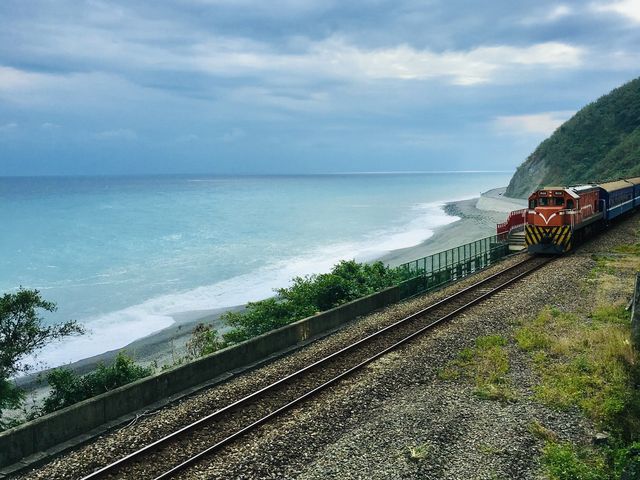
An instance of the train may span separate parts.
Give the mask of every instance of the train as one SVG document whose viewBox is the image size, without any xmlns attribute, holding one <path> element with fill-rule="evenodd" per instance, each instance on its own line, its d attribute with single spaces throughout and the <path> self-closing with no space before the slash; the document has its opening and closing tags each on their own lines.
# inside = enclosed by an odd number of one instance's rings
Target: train
<svg viewBox="0 0 640 480">
<path fill-rule="evenodd" d="M 525 244 L 529 253 L 540 254 L 562 254 L 568 252 L 578 243 L 591 236 L 596 232 L 608 226 L 610 222 L 640 207 L 640 177 L 636 177 L 598 184 L 590 184 L 566 187 L 547 187 L 537 190 L 528 197 L 528 208 L 524 213 Z"/>
</svg>

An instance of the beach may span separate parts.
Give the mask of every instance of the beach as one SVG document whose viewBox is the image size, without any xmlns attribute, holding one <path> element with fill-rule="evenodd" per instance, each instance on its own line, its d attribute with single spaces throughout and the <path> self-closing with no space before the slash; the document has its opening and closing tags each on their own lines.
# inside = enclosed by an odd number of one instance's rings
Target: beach
<svg viewBox="0 0 640 480">
<path fill-rule="evenodd" d="M 421 244 L 392 251 L 377 259 L 389 265 L 394 266 L 495 234 L 496 224 L 504 221 L 510 211 L 526 207 L 526 200 L 504 197 L 504 188 L 496 188 L 483 193 L 480 197 L 446 203 L 443 208 L 446 213 L 460 219 L 446 225 L 436 228 L 433 235 Z M 228 311 L 238 311 L 244 309 L 243 304 L 228 308 L 183 312 L 172 316 L 174 321 L 172 325 L 157 332 L 131 342 L 123 348 L 110 351 L 71 363 L 65 366 L 81 374 L 90 371 L 100 362 L 108 363 L 114 359 L 118 352 L 123 351 L 130 355 L 140 364 L 158 366 L 169 365 L 185 355 L 187 343 L 195 326 L 200 323 L 205 323 L 220 331 L 224 331 L 225 326 L 220 316 Z M 24 388 L 38 389 L 38 375 L 33 374 L 17 381 Z"/>
</svg>

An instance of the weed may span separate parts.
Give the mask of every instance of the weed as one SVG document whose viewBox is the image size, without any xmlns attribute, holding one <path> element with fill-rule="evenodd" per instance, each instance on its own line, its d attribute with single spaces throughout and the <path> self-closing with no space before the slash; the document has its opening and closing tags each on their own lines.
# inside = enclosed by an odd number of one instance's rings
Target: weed
<svg viewBox="0 0 640 480">
<path fill-rule="evenodd" d="M 490 335 L 486 336 L 480 337 L 476 339 L 476 345 L 478 349 L 482 350 L 486 350 L 492 347 L 506 346 L 507 340 L 503 336 L 497 335 Z"/>
<path fill-rule="evenodd" d="M 478 337 L 475 348 L 465 348 L 459 352 L 456 359 L 440 370 L 439 377 L 444 380 L 450 380 L 464 378 L 472 380 L 475 386 L 474 392 L 479 398 L 504 402 L 510 402 L 516 400 L 517 396 L 515 392 L 510 386 L 506 376 L 510 368 L 507 348 L 507 339 L 498 335 Z"/>
<path fill-rule="evenodd" d="M 427 444 L 420 444 L 422 445 L 412 446 L 408 447 L 409 458 L 414 461 L 420 461 L 424 460 L 428 457 L 432 450 L 431 446 Z"/>
<path fill-rule="evenodd" d="M 617 253 L 624 254 L 636 255 L 640 255 L 640 243 L 635 243 L 637 244 L 630 244 L 618 246 L 613 248 L 613 251 Z"/>
<path fill-rule="evenodd" d="M 603 307 L 593 312 L 591 322 L 574 315 L 546 308 L 533 320 L 515 332 L 515 336 L 518 346 L 522 349 L 533 353 L 534 364 L 542 380 L 535 390 L 537 397 L 546 404 L 561 409 L 579 406 L 594 420 L 602 424 L 609 423 L 623 411 L 629 397 L 630 382 L 629 369 L 636 363 L 636 354 L 629 340 L 627 315 L 621 308 Z"/>
<path fill-rule="evenodd" d="M 602 454 L 592 449 L 580 448 L 576 448 L 572 444 L 549 442 L 545 447 L 543 451 L 542 461 L 551 480 L 603 480 L 609 477 L 605 472 L 605 462 Z"/>
<path fill-rule="evenodd" d="M 596 307 L 591 316 L 593 320 L 597 322 L 627 324 L 630 322 L 630 312 L 626 310 L 626 305 L 613 305 L 607 304 Z"/>
<path fill-rule="evenodd" d="M 505 452 L 505 450 L 506 449 L 493 446 L 486 443 L 481 443 L 478 447 L 479 451 L 486 455 L 497 455 L 501 454 Z"/>
<path fill-rule="evenodd" d="M 541 423 L 537 420 L 533 420 L 528 426 L 528 431 L 537 438 L 546 442 L 557 442 L 558 438 L 555 432 L 546 427 Z"/>
</svg>

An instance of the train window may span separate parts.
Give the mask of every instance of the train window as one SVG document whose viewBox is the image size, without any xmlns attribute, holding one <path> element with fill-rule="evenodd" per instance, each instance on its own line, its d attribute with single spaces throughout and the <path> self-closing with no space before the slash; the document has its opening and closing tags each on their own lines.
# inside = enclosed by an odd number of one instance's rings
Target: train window
<svg viewBox="0 0 640 480">
<path fill-rule="evenodd" d="M 531 209 L 535 209 L 536 207 L 536 201 L 535 199 L 531 199 L 529 202 L 529 208 Z"/>
<path fill-rule="evenodd" d="M 564 199 L 562 198 L 555 198 L 555 205 L 558 206 L 563 206 L 564 204 Z"/>
<path fill-rule="evenodd" d="M 548 206 L 548 198 L 540 198 L 539 201 L 540 206 Z"/>
<path fill-rule="evenodd" d="M 574 201 L 572 199 L 568 199 L 567 202 L 567 209 L 573 209 L 574 207 Z"/>
</svg>

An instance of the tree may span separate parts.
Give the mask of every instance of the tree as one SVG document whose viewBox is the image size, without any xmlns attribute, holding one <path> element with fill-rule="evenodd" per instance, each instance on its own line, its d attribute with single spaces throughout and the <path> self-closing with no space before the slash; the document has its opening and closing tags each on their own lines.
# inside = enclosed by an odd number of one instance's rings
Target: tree
<svg viewBox="0 0 640 480">
<path fill-rule="evenodd" d="M 75 321 L 68 321 L 63 323 L 51 325 L 45 325 L 38 310 L 53 312 L 57 309 L 55 303 L 46 301 L 41 297 L 38 290 L 25 289 L 21 288 L 15 293 L 8 293 L 0 297 L 0 430 L 3 425 L 1 417 L 3 408 L 17 408 L 23 399 L 24 394 L 10 379 L 16 375 L 28 371 L 32 366 L 20 362 L 26 357 L 52 341 L 72 335 L 84 333 L 84 328 Z"/>
</svg>

